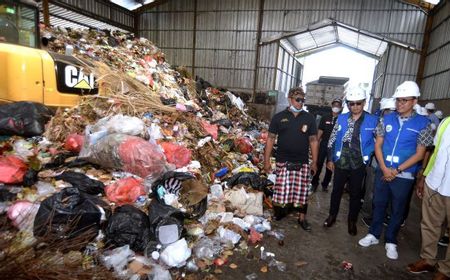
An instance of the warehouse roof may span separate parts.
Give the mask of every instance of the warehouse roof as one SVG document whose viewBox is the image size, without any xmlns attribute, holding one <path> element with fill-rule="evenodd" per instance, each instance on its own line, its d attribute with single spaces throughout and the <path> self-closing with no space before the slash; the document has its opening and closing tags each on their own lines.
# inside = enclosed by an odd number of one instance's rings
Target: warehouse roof
<svg viewBox="0 0 450 280">
<path fill-rule="evenodd" d="M 286 32 L 260 40 L 262 45 L 274 42 L 279 41 L 297 56 L 305 56 L 315 52 L 320 51 L 326 48 L 333 47 L 337 44 L 345 46 L 360 52 L 364 54 L 378 59 L 383 55 L 389 44 L 395 45 L 416 52 L 420 52 L 420 50 L 406 43 L 375 34 L 340 22 L 330 18 L 322 21 L 311 24 L 290 32 Z"/>
</svg>

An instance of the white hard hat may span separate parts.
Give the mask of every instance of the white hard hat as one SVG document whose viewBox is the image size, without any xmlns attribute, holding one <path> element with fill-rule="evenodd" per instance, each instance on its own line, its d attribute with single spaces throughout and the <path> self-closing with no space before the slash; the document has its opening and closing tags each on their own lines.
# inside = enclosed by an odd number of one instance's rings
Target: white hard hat
<svg viewBox="0 0 450 280">
<path fill-rule="evenodd" d="M 423 107 L 419 105 L 417 106 L 415 106 L 414 109 L 416 110 L 417 114 L 425 116 L 429 115 L 428 114 L 427 110 Z"/>
<path fill-rule="evenodd" d="M 430 110 L 435 110 L 436 108 L 435 109 L 435 104 L 433 103 L 428 103 L 425 105 L 425 109 Z"/>
<path fill-rule="evenodd" d="M 440 118 L 438 119 L 443 119 L 443 112 L 439 110 L 435 112 L 436 117 Z"/>
<path fill-rule="evenodd" d="M 366 98 L 366 94 L 364 90 L 358 86 L 354 86 L 354 87 L 347 88 L 345 94 L 346 92 L 345 99 L 348 101 L 356 101 L 365 100 Z"/>
<path fill-rule="evenodd" d="M 382 98 L 380 102 L 380 109 L 383 110 L 387 109 L 394 110 L 396 109 L 395 100 L 394 98 Z"/>
<path fill-rule="evenodd" d="M 418 85 L 413 81 L 405 81 L 397 87 L 393 96 L 392 95 L 393 98 L 410 97 L 419 97 L 420 95 L 420 91 Z"/>
</svg>

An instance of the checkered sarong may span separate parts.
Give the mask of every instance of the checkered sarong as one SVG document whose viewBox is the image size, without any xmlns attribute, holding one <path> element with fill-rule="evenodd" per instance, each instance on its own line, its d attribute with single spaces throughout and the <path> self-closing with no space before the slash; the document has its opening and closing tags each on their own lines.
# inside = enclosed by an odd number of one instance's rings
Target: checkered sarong
<svg viewBox="0 0 450 280">
<path fill-rule="evenodd" d="M 273 194 L 272 201 L 277 204 L 283 205 L 288 204 L 293 204 L 294 207 L 298 207 L 306 204 L 308 196 L 308 186 L 311 180 L 310 175 L 310 166 L 307 164 L 303 164 L 301 169 L 298 171 L 288 171 L 286 167 L 286 163 L 281 163 L 277 162 L 275 171 L 276 177 L 276 181 Z"/>
</svg>

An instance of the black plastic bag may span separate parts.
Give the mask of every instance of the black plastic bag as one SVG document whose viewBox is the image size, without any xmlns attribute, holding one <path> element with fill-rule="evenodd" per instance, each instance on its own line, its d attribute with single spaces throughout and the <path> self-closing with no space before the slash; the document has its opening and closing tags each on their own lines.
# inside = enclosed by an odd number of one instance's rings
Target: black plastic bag
<svg viewBox="0 0 450 280">
<path fill-rule="evenodd" d="M 38 171 L 35 170 L 30 168 L 31 169 L 28 169 L 23 178 L 23 183 L 21 184 L 25 187 L 30 187 L 34 185 L 37 182 L 38 178 Z"/>
<path fill-rule="evenodd" d="M 166 226 L 171 226 L 172 224 L 176 232 L 173 234 L 178 236 L 177 240 L 181 237 L 183 229 L 184 221 L 184 217 L 183 213 L 179 210 L 173 207 L 160 202 L 154 198 L 149 206 L 149 217 L 151 234 L 152 238 L 156 239 L 159 243 L 165 244 L 164 239 L 167 240 L 167 236 L 164 236 L 161 230 L 161 227 Z M 175 240 L 171 240 L 166 244 L 177 241 Z"/>
<path fill-rule="evenodd" d="M 90 238 L 94 238 L 98 233 L 101 228 L 102 222 L 107 220 L 110 215 L 110 210 L 108 205 L 103 201 L 100 198 L 86 194 L 73 187 L 63 189 L 59 192 L 45 199 L 41 204 L 35 219 L 33 232 L 35 237 L 47 237 L 59 239 L 73 238 L 83 233 L 88 234 Z"/>
<path fill-rule="evenodd" d="M 125 205 L 115 209 L 114 213 L 109 220 L 105 232 L 107 245 L 111 244 L 115 246 L 120 247 L 128 244 L 133 251 L 140 252 L 144 251 L 150 239 L 150 224 L 148 216 L 145 213 L 131 205 Z"/>
<path fill-rule="evenodd" d="M 95 180 L 90 178 L 84 174 L 71 171 L 65 171 L 65 172 L 55 177 L 56 180 L 61 180 L 70 183 L 74 187 L 88 194 L 95 195 L 100 194 L 104 194 L 104 190 L 105 186 L 101 181 Z"/>
<path fill-rule="evenodd" d="M 187 218 L 194 219 L 200 217 L 206 212 L 207 204 L 207 189 L 197 188 L 199 183 L 201 185 L 200 181 L 196 180 L 195 176 L 189 173 L 170 171 L 165 173 L 152 184 L 152 193 L 160 203 L 165 204 L 163 197 L 160 197 L 158 189 L 162 187 L 166 193 L 171 193 L 179 196 L 180 204 L 181 202 L 187 211 L 182 214 Z M 193 202 L 192 198 L 197 198 Z"/>
<path fill-rule="evenodd" d="M 211 122 L 212 124 L 216 124 L 220 126 L 224 126 L 226 128 L 232 127 L 233 126 L 232 122 L 228 119 L 223 119 L 219 120 Z"/>
<path fill-rule="evenodd" d="M 15 135 L 29 137 L 41 135 L 45 130 L 45 125 L 54 113 L 49 108 L 42 104 L 39 103 L 22 101 L 18 102 L 0 105 L 0 135 Z"/>
<path fill-rule="evenodd" d="M 232 187 L 239 184 L 243 184 L 251 187 L 256 190 L 264 191 L 266 187 L 273 184 L 273 183 L 264 176 L 260 176 L 259 174 L 252 172 L 239 172 L 227 180 L 227 184 Z"/>
</svg>

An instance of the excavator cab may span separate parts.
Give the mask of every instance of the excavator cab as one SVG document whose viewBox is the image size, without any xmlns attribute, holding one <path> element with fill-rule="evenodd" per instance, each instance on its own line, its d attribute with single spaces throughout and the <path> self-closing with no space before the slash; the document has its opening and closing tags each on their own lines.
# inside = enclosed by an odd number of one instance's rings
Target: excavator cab
<svg viewBox="0 0 450 280">
<path fill-rule="evenodd" d="M 81 95 L 98 94 L 94 75 L 85 69 L 76 57 L 59 54 L 40 49 L 39 18 L 38 8 L 24 0 L 0 0 L 0 103 L 6 103 L 18 101 L 27 101 L 38 102 L 53 107 L 70 107 L 78 104 Z"/>
<path fill-rule="evenodd" d="M 0 42 L 15 44 L 23 46 L 35 48 L 39 47 L 39 15 L 37 7 L 29 4 L 23 3 L 19 1 L 1 1 L 5 3 L 0 4 Z"/>
</svg>

